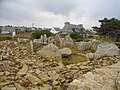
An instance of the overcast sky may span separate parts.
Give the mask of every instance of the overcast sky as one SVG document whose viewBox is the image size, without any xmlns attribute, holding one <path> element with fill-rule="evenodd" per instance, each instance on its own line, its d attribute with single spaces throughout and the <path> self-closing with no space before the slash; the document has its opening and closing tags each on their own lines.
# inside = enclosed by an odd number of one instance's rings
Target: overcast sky
<svg viewBox="0 0 120 90">
<path fill-rule="evenodd" d="M 58 27 L 62 28 L 64 24 L 65 21 L 68 21 L 74 24 L 83 24 L 85 28 L 89 28 L 95 25 L 99 25 L 98 19 L 102 19 L 105 17 L 111 18 L 114 17 L 120 19 L 120 0 L 0 0 L 0 25 L 18 25 L 31 26 L 33 22 L 35 26 L 42 27 Z"/>
</svg>

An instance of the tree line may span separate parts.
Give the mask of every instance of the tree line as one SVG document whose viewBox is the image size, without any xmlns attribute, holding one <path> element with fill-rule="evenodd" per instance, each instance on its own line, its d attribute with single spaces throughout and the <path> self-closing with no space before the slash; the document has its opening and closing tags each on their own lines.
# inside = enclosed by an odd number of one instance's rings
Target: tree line
<svg viewBox="0 0 120 90">
<path fill-rule="evenodd" d="M 106 36 L 113 39 L 115 41 L 120 41 L 120 20 L 115 18 L 107 19 L 109 18 L 105 18 L 101 20 L 98 21 L 101 23 L 100 27 L 95 26 L 93 27 L 92 27 L 94 31 L 98 31 L 96 32 L 100 35 Z"/>
</svg>

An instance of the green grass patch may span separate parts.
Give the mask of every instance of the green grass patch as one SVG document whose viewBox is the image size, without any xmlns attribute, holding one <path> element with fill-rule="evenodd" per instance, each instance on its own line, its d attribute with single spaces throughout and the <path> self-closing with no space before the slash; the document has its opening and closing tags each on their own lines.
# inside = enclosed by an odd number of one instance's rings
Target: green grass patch
<svg viewBox="0 0 120 90">
<path fill-rule="evenodd" d="M 10 35 L 5 34 L 5 35 L 0 34 L 0 41 L 7 40 L 11 40 L 12 38 L 12 36 Z"/>
<path fill-rule="evenodd" d="M 66 65 L 72 64 L 76 64 L 80 62 L 84 62 L 88 59 L 86 57 L 78 55 L 74 53 L 70 56 L 65 58 L 63 58 L 63 64 Z"/>
</svg>

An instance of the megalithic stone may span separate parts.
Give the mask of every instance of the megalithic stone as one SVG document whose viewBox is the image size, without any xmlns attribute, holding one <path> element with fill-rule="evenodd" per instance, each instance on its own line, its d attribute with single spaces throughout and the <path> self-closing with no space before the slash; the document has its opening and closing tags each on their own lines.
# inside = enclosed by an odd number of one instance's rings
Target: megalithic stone
<svg viewBox="0 0 120 90">
<path fill-rule="evenodd" d="M 33 47 L 33 43 L 31 39 L 30 43 L 30 47 L 32 55 L 34 51 Z"/>
<path fill-rule="evenodd" d="M 47 35 L 45 33 L 44 36 L 43 42 L 46 43 L 47 43 Z"/>
<path fill-rule="evenodd" d="M 40 37 L 42 44 L 44 42 L 44 38 L 42 34 L 41 37 L 41 39 Z"/>
</svg>

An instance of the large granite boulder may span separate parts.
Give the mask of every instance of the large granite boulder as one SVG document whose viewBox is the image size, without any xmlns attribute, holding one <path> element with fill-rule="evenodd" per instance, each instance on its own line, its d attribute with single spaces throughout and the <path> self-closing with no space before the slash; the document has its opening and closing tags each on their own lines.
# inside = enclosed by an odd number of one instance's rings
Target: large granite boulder
<svg viewBox="0 0 120 90">
<path fill-rule="evenodd" d="M 113 56 L 120 55 L 120 50 L 115 44 L 109 43 L 104 43 L 99 45 L 98 46 L 97 50 L 94 54 L 94 57 L 97 59 L 102 57 L 105 56 Z"/>
<path fill-rule="evenodd" d="M 47 45 L 42 48 L 42 50 L 45 50 L 49 49 L 55 52 L 57 52 L 59 49 L 57 46 L 52 43 L 51 43 Z"/>
<path fill-rule="evenodd" d="M 119 90 L 120 84 L 117 83 L 120 81 L 120 71 L 119 73 L 120 69 L 120 62 L 118 62 L 118 63 L 111 66 L 105 67 L 100 69 L 96 69 L 91 72 L 89 72 L 85 74 L 79 78 L 72 81 L 69 85 L 67 90 Z"/>
<path fill-rule="evenodd" d="M 91 47 L 92 43 L 90 42 L 86 42 L 82 41 L 84 42 L 80 42 L 77 47 L 79 51 L 80 50 L 89 50 Z"/>
<path fill-rule="evenodd" d="M 74 40 L 68 35 L 67 35 L 64 40 L 65 45 L 73 45 L 74 44 Z"/>
<path fill-rule="evenodd" d="M 61 55 L 59 51 L 58 47 L 51 43 L 51 44 L 48 45 L 43 47 L 41 50 L 37 51 L 37 54 L 44 58 L 45 58 L 50 61 L 56 61 L 61 62 Z"/>
<path fill-rule="evenodd" d="M 60 54 L 61 52 L 62 57 L 70 56 L 72 53 L 71 49 L 67 48 L 62 48 L 64 49 L 59 49 Z"/>
</svg>

